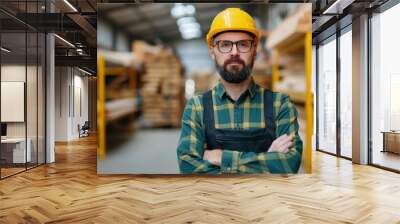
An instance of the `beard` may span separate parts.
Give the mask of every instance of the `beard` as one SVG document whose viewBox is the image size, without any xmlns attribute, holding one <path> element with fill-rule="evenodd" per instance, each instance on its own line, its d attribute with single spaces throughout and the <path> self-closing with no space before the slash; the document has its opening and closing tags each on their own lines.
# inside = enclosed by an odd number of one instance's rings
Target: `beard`
<svg viewBox="0 0 400 224">
<path fill-rule="evenodd" d="M 239 58 L 241 57 L 233 57 L 224 62 L 223 66 L 219 65 L 216 59 L 215 60 L 215 64 L 218 72 L 222 79 L 229 83 L 240 83 L 246 80 L 250 75 L 252 71 L 254 60 L 248 65 L 246 65 L 244 61 Z M 229 63 L 237 63 L 242 65 L 242 69 L 239 70 L 237 69 L 233 71 L 228 71 L 228 67 L 227 69 Z"/>
</svg>

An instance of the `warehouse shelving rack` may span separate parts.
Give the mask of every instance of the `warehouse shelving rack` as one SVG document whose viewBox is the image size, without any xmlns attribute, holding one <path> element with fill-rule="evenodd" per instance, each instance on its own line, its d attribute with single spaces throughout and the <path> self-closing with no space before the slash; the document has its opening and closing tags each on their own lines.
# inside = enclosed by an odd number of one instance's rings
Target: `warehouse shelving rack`
<svg viewBox="0 0 400 224">
<path fill-rule="evenodd" d="M 106 130 L 109 125 L 117 126 L 120 130 L 133 130 L 135 127 L 135 115 L 138 110 L 138 100 L 136 95 L 137 87 L 137 70 L 134 65 L 129 66 L 123 65 L 115 65 L 115 59 L 110 63 L 107 60 L 107 54 L 99 54 L 97 61 L 98 65 L 98 91 L 97 102 L 98 124 L 98 155 L 100 159 L 104 159 L 106 154 Z M 129 117 L 129 123 L 123 122 L 124 126 L 120 124 L 119 120 Z M 111 77 L 111 81 L 106 79 Z M 113 64 L 112 67 L 108 64 Z"/>
<path fill-rule="evenodd" d="M 312 160 L 312 145 L 313 123 L 313 108 L 312 79 L 312 49 L 311 4 L 306 4 L 299 7 L 296 11 L 283 21 L 281 25 L 274 29 L 270 34 L 265 47 L 272 51 L 272 90 L 275 91 L 288 94 L 297 107 L 305 110 L 305 117 L 299 117 L 299 120 L 304 119 L 306 128 L 305 133 L 305 145 L 303 153 L 304 168 L 306 173 L 311 173 L 312 168 L 311 164 Z M 297 90 L 286 83 L 288 77 L 293 78 L 295 76 L 305 84 L 303 89 Z M 283 64 L 291 60 L 296 61 L 300 66 L 297 67 L 296 72 L 284 70 L 296 66 L 292 63 Z M 300 81 L 295 84 L 300 84 Z M 298 72 L 299 68 L 301 72 Z"/>
</svg>

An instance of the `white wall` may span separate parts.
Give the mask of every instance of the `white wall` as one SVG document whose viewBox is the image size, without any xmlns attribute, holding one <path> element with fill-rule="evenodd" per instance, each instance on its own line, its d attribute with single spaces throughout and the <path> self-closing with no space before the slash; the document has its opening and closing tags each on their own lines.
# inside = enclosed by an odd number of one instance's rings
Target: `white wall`
<svg viewBox="0 0 400 224">
<path fill-rule="evenodd" d="M 25 82 L 26 67 L 21 65 L 2 65 L 1 68 L 1 81 L 18 81 Z M 25 137 L 25 123 L 23 122 L 13 122 L 7 124 L 7 136 L 10 137 Z M 1 110 L 6 110 L 6 108 L 1 108 Z"/>
<path fill-rule="evenodd" d="M 69 141 L 78 138 L 78 124 L 83 125 L 88 119 L 88 78 L 75 68 L 67 67 L 56 67 L 56 83 L 55 106 L 56 131 L 55 136 L 55 141 Z M 81 104 L 82 114 L 80 112 L 79 107 Z"/>
<path fill-rule="evenodd" d="M 26 82 L 25 78 L 26 74 L 26 68 L 28 72 L 28 74 L 31 74 L 33 70 L 34 71 L 36 72 L 35 67 L 31 66 L 25 67 L 25 65 L 13 65 L 9 64 L 11 65 L 2 65 L 1 68 L 1 81 L 11 81 Z M 10 137 L 25 137 L 25 130 L 26 122 L 8 122 L 7 129 L 7 136 Z M 30 113 L 29 115 L 28 113 L 28 121 L 30 122 L 33 120 Z M 7 108 L 1 108 L 1 110 L 7 110 Z M 31 98 L 29 93 L 28 91 L 27 96 Z M 30 99 L 30 100 L 27 99 L 29 103 L 33 100 Z M 31 123 L 28 127 L 32 127 Z M 36 115 L 35 113 L 35 117 L 36 119 Z M 36 94 L 36 89 L 35 92 Z"/>
<path fill-rule="evenodd" d="M 22 122 L 6 122 L 7 126 L 7 137 L 12 138 L 24 138 L 26 135 L 29 140 L 30 146 L 32 153 L 32 161 L 36 162 L 37 154 L 38 152 L 39 154 L 38 158 L 40 163 L 44 163 L 44 132 L 45 119 L 44 116 L 44 95 L 45 91 L 43 88 L 44 84 L 43 80 L 44 76 L 40 67 L 32 66 L 27 66 L 19 64 L 3 64 L 1 67 L 1 82 L 25 82 L 26 89 L 19 90 L 21 95 L 26 90 L 26 98 L 22 103 L 22 107 L 13 109 L 16 110 L 24 116 L 26 111 L 26 120 L 24 117 Z M 17 113 L 10 107 L 2 107 L 1 109 L 3 113 Z M 2 94 L 8 94 L 3 91 L 6 89 L 2 89 Z M 2 95 L 2 99 L 4 97 L 8 98 L 7 95 Z"/>
<path fill-rule="evenodd" d="M 70 84 L 68 73 L 69 69 L 66 67 L 56 67 L 55 70 L 55 128 L 55 141 L 68 141 L 68 125 L 67 125 L 69 113 L 68 110 L 69 107 L 68 102 L 69 98 L 68 94 L 69 82 Z"/>
<path fill-rule="evenodd" d="M 72 92 L 73 96 L 71 96 L 74 101 L 71 105 L 74 104 L 74 106 L 72 109 L 71 129 L 70 134 L 71 138 L 77 138 L 79 137 L 78 128 L 78 124 L 82 126 L 86 120 L 87 122 L 88 120 L 88 78 L 85 76 L 84 78 L 82 75 L 79 71 L 75 69 L 74 72 L 74 80 L 73 84 L 74 88 L 73 87 L 74 91 Z M 82 111 L 79 110 L 81 109 Z"/>
</svg>

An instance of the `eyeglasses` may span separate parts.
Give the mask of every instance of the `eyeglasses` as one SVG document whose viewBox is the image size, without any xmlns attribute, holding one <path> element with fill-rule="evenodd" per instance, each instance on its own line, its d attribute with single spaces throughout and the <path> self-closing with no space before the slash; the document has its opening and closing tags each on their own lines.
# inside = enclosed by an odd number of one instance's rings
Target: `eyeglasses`
<svg viewBox="0 0 400 224">
<path fill-rule="evenodd" d="M 216 43 L 215 46 L 217 46 L 219 51 L 222 53 L 227 53 L 231 52 L 232 49 L 234 44 L 236 45 L 237 50 L 241 53 L 246 53 L 250 51 L 254 42 L 253 40 L 240 40 L 235 42 L 227 40 L 221 40 L 214 42 Z"/>
</svg>

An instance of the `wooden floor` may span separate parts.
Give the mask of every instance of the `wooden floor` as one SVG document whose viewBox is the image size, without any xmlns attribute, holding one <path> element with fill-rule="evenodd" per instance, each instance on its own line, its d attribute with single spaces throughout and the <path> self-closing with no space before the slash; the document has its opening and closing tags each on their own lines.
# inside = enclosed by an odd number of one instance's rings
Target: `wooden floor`
<svg viewBox="0 0 400 224">
<path fill-rule="evenodd" d="M 5 177 L 21 172 L 26 170 L 25 167 L 23 168 L 1 168 L 1 176 L 2 178 Z"/>
<path fill-rule="evenodd" d="M 0 181 L 0 223 L 173 223 L 374 223 L 400 223 L 400 175 L 372 167 L 353 165 L 348 161 L 320 153 L 314 155 L 314 173 L 310 175 L 279 176 L 265 175 L 258 176 L 224 177 L 132 176 L 96 176 L 96 140 L 91 137 L 77 142 L 57 145 L 56 163 L 40 167 Z"/>
<path fill-rule="evenodd" d="M 400 154 L 393 153 L 389 152 L 383 152 L 376 150 L 378 151 L 374 151 L 373 157 L 372 159 L 374 164 L 375 164 L 387 167 L 398 170 L 400 170 Z"/>
</svg>

